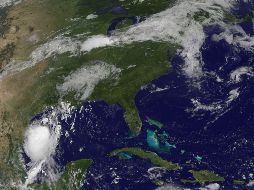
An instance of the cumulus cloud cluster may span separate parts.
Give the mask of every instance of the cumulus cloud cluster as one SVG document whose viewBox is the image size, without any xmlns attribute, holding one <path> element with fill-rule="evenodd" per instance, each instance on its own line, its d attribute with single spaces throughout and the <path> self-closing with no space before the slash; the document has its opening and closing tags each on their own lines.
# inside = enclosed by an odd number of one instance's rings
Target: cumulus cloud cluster
<svg viewBox="0 0 254 190">
<path fill-rule="evenodd" d="M 3 7 L 9 6 L 13 4 L 16 4 L 21 2 L 21 0 L 1 0 L 0 3 L 0 8 Z"/>
<path fill-rule="evenodd" d="M 230 77 L 231 81 L 232 81 L 236 83 L 240 82 L 242 78 L 242 76 L 246 75 L 245 76 L 253 77 L 254 75 L 253 69 L 252 68 L 247 66 L 242 66 L 244 67 L 240 67 L 235 70 L 232 73 L 231 71 Z"/>
<path fill-rule="evenodd" d="M 87 39 L 81 46 L 81 51 L 87 52 L 91 51 L 91 50 L 96 48 L 108 46 L 113 45 L 117 42 L 117 39 L 106 37 L 108 36 L 100 35 L 95 35 L 97 36 L 93 36 Z"/>
<path fill-rule="evenodd" d="M 57 88 L 62 95 L 63 95 L 69 92 L 74 91 L 78 93 L 78 95 L 79 99 L 84 100 L 88 98 L 92 93 L 96 85 L 102 80 L 111 77 L 117 77 L 117 76 L 121 71 L 122 70 L 118 68 L 113 65 L 108 64 L 104 62 L 98 61 L 93 61 L 92 63 L 77 70 L 65 78 L 63 84 L 57 87 Z"/>
</svg>

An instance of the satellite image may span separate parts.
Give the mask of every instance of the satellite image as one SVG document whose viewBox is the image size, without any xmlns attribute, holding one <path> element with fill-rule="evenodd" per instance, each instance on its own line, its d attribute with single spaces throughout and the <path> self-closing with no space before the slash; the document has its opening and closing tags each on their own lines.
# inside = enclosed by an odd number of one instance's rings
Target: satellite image
<svg viewBox="0 0 254 190">
<path fill-rule="evenodd" d="M 0 190 L 254 190 L 254 0 L 0 0 Z"/>
</svg>

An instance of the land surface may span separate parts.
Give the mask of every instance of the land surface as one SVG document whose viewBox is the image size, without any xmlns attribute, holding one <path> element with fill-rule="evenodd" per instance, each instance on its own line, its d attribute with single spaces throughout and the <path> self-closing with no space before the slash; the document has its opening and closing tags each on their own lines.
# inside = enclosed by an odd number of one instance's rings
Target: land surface
<svg viewBox="0 0 254 190">
<path fill-rule="evenodd" d="M 190 179 L 182 179 L 181 182 L 186 183 L 198 183 L 202 186 L 205 186 L 205 184 L 213 182 L 221 182 L 225 181 L 224 177 L 222 177 L 212 172 L 213 171 L 203 170 L 198 171 L 190 170 L 192 171 L 188 171 L 193 175 L 194 180 Z"/>
<path fill-rule="evenodd" d="M 136 156 L 143 159 L 148 160 L 154 165 L 157 166 L 162 167 L 168 170 L 179 170 L 180 168 L 178 164 L 174 164 L 174 163 L 168 161 L 161 158 L 156 154 L 152 152 L 148 152 L 143 150 L 139 148 L 124 148 L 120 149 L 117 149 L 110 153 L 110 156 L 115 156 L 119 154 L 120 153 L 128 153 L 128 154 Z"/>
</svg>

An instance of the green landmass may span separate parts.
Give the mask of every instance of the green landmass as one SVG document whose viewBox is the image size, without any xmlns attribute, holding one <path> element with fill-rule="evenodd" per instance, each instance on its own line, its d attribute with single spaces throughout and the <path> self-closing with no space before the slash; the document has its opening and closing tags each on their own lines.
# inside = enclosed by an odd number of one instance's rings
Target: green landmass
<svg viewBox="0 0 254 190">
<path fill-rule="evenodd" d="M 118 154 L 119 158 L 122 159 L 130 159 L 133 157 L 129 154 L 124 152 L 122 152 Z"/>
<path fill-rule="evenodd" d="M 117 25 L 116 30 L 123 29 L 124 29 L 132 25 L 133 24 L 132 20 L 128 19 L 126 19 L 122 21 Z"/>
<path fill-rule="evenodd" d="M 104 10 L 110 10 L 111 7 L 115 7 L 120 6 L 128 10 L 128 16 L 148 16 L 159 12 L 168 8 L 174 4 L 177 0 L 156 0 L 158 1 L 151 0 L 147 0 L 140 3 L 137 1 L 130 0 L 122 1 L 114 1 L 110 0 L 98 1 L 94 2 L 94 0 L 78 0 L 78 5 L 76 15 L 77 18 L 81 17 L 86 18 L 90 14 L 95 14 L 100 11 L 100 13 L 97 18 L 91 19 L 90 20 L 84 19 L 77 21 L 75 25 L 71 29 L 71 35 L 83 33 L 87 32 L 91 32 L 93 34 L 105 34 L 110 22 L 114 19 L 121 16 L 127 16 L 125 15 L 114 15 Z M 131 22 L 125 22 L 117 27 L 119 29 L 131 25 Z"/>
<path fill-rule="evenodd" d="M 236 185 L 244 185 L 246 182 L 242 180 L 233 180 L 233 184 Z"/>
<path fill-rule="evenodd" d="M 223 182 L 225 180 L 224 177 L 222 177 L 216 174 L 211 171 L 205 170 L 197 171 L 191 170 L 190 173 L 192 173 L 193 176 L 196 182 L 197 182 L 203 186 L 208 182 Z"/>
<path fill-rule="evenodd" d="M 186 179 L 181 179 L 180 181 L 183 183 L 197 183 L 197 181 L 196 180 Z"/>
<path fill-rule="evenodd" d="M 243 18 L 240 18 L 235 15 L 228 13 L 226 13 L 225 12 L 224 17 L 225 22 L 233 24 L 240 24 L 246 22 L 248 22 L 252 20 L 252 16 L 251 15 L 247 15 Z"/>
<path fill-rule="evenodd" d="M 80 57 L 69 57 L 65 55 L 60 56 L 56 59 L 52 60 L 48 68 L 55 68 L 52 72 L 40 78 L 40 79 L 34 87 L 34 92 L 39 92 L 38 100 L 33 104 L 28 106 L 30 111 L 37 108 L 39 106 L 57 104 L 59 97 L 59 95 L 56 89 L 56 86 L 61 84 L 65 76 L 94 60 L 99 60 L 114 65 L 122 70 L 118 78 L 109 78 L 98 83 L 88 100 L 94 101 L 102 100 L 110 104 L 119 103 L 125 110 L 124 117 L 130 128 L 133 135 L 137 135 L 141 128 L 141 122 L 139 116 L 139 114 L 134 102 L 135 96 L 142 86 L 146 85 L 153 80 L 168 72 L 170 68 L 169 62 L 175 53 L 177 48 L 177 46 L 171 44 L 147 41 L 149 42 L 138 42 L 122 47 L 111 47 L 96 49 L 87 54 Z M 68 101 L 78 105 L 77 102 L 81 102 L 76 95 L 74 91 L 65 96 L 64 101 Z M 129 68 L 130 65 L 135 65 L 135 67 Z M 27 111 L 22 110 L 23 114 Z"/>
<path fill-rule="evenodd" d="M 188 172 L 192 173 L 194 179 L 181 179 L 180 181 L 183 183 L 198 183 L 202 186 L 203 186 L 207 183 L 214 182 L 223 182 L 225 179 L 222 177 L 215 174 L 211 171 L 206 170 L 196 171 L 195 171 L 192 170 Z"/>
<path fill-rule="evenodd" d="M 200 10 L 194 13 L 193 17 L 195 21 L 202 22 L 205 20 L 210 18 L 210 13 L 202 9 L 200 9 Z"/>
<path fill-rule="evenodd" d="M 89 168 L 92 163 L 92 161 L 91 160 L 81 159 L 83 160 L 79 160 L 71 162 L 66 165 L 64 173 L 62 175 L 58 181 L 50 184 L 33 184 L 29 186 L 33 188 L 33 189 L 40 190 L 61 190 L 65 189 L 72 190 L 79 190 L 83 184 L 85 177 L 87 169 Z"/>
<path fill-rule="evenodd" d="M 146 85 L 153 80 L 168 72 L 170 66 L 169 62 L 171 58 L 175 55 L 177 47 L 166 43 L 161 43 L 148 41 L 148 42 L 135 43 L 121 47 L 114 47 L 108 48 L 101 50 L 96 50 L 91 52 L 88 56 L 92 58 L 91 60 L 101 60 L 107 62 L 105 63 L 113 64 L 117 67 L 123 69 L 117 83 L 113 82 L 112 79 L 105 80 L 100 83 L 95 87 L 94 91 L 89 99 L 92 100 L 103 100 L 110 104 L 119 103 L 125 110 L 124 116 L 134 136 L 135 135 L 139 134 L 141 127 L 141 123 L 138 112 L 134 102 L 135 96 L 142 86 Z M 132 65 L 137 65 L 133 68 L 127 68 Z"/>
<path fill-rule="evenodd" d="M 179 170 L 180 168 L 178 164 L 175 164 L 166 160 L 163 159 L 153 152 L 148 152 L 143 150 L 139 148 L 121 148 L 123 149 L 118 149 L 113 151 L 108 155 L 113 156 L 115 156 L 119 154 L 120 153 L 124 152 L 141 158 L 147 160 L 149 160 L 153 165 L 165 168 L 166 169 L 171 171 L 172 170 Z"/>
</svg>

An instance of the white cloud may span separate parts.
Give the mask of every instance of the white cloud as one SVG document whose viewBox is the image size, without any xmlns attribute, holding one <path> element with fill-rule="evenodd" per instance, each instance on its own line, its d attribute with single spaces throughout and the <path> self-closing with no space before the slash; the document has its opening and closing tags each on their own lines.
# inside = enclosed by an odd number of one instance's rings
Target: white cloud
<svg viewBox="0 0 254 190">
<path fill-rule="evenodd" d="M 240 67 L 235 70 L 232 73 L 231 71 L 230 77 L 231 81 L 236 82 L 236 83 L 240 82 L 243 75 L 244 75 L 248 76 L 253 77 L 254 75 L 253 69 L 250 67 L 244 66 L 246 67 Z"/>
<path fill-rule="evenodd" d="M 85 18 L 88 20 L 94 19 L 98 17 L 98 15 L 94 14 L 90 14 Z"/>
<path fill-rule="evenodd" d="M 15 4 L 19 3 L 22 1 L 20 0 L 0 0 L 0 8 L 3 7 L 9 6 Z"/>
<path fill-rule="evenodd" d="M 48 127 L 40 126 L 35 126 L 37 127 L 32 127 L 28 129 L 26 136 L 25 148 L 26 154 L 30 157 L 32 161 L 37 162 L 41 161 L 50 155 L 52 152 L 51 146 L 52 142 L 52 137 L 51 135 Z"/>
<path fill-rule="evenodd" d="M 111 38 L 113 37 L 109 37 L 102 35 L 95 35 L 97 36 L 93 36 L 87 39 L 81 46 L 81 51 L 86 52 L 92 51 L 91 50 L 96 48 L 103 47 L 107 46 L 114 45 L 117 43 L 117 39 Z"/>
<path fill-rule="evenodd" d="M 53 158 L 55 154 L 56 149 L 61 133 L 61 126 L 57 124 L 60 116 L 62 120 L 66 120 L 70 115 L 70 114 L 73 109 L 70 104 L 62 103 L 59 106 L 51 110 L 44 114 L 42 118 L 34 121 L 30 124 L 25 134 L 25 138 L 23 147 L 26 154 L 31 160 L 27 165 L 29 168 L 27 172 L 27 176 L 26 181 L 24 185 L 24 189 L 26 189 L 27 185 L 32 183 L 36 180 L 37 176 L 42 170 L 47 173 L 48 179 L 50 181 L 55 181 L 59 177 L 58 168 Z"/>
<path fill-rule="evenodd" d="M 121 72 L 121 69 L 117 68 L 113 65 L 98 61 L 93 61 L 89 66 L 85 66 L 77 70 L 65 78 L 63 84 L 57 87 L 58 91 L 63 95 L 71 91 L 74 91 L 78 93 L 79 99 L 84 100 L 88 98 L 92 93 L 96 85 L 102 80 L 111 77 L 109 76 L 114 76 L 114 77 Z"/>
<path fill-rule="evenodd" d="M 200 188 L 200 190 L 219 190 L 220 189 L 220 185 L 216 183 L 212 183 L 214 184 L 210 184 L 203 188 Z"/>
<path fill-rule="evenodd" d="M 45 59 L 46 59 L 55 55 L 66 53 L 70 53 L 71 55 L 75 55 L 79 53 L 80 43 L 78 40 L 67 37 L 61 35 L 59 36 L 58 36 L 52 40 L 40 46 L 32 52 L 30 56 L 30 60 L 18 63 L 14 63 L 16 62 L 14 60 L 13 63 L 8 64 L 3 70 L 0 75 L 0 79 L 5 76 L 25 70 L 34 66 Z"/>
<path fill-rule="evenodd" d="M 215 41 L 219 41 L 223 39 L 228 43 L 228 44 L 233 45 L 236 47 L 240 47 L 245 49 L 248 51 L 254 51 L 254 37 L 247 34 L 246 33 L 241 26 L 236 25 L 230 26 L 226 25 L 223 23 L 221 23 L 221 24 L 225 30 L 225 31 L 219 34 L 217 34 L 213 35 L 213 40 Z M 234 34 L 238 34 L 239 35 L 234 35 Z"/>
</svg>

